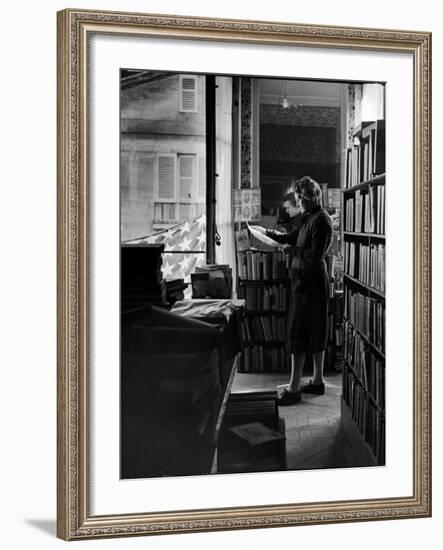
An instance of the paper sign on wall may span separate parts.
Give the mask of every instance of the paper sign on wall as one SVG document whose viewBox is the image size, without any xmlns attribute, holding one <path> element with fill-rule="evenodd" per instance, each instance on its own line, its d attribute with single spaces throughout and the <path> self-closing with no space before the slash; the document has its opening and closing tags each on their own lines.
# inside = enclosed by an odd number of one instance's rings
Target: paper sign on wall
<svg viewBox="0 0 443 550">
<path fill-rule="evenodd" d="M 260 189 L 236 189 L 234 192 L 234 222 L 256 221 L 260 221 L 261 215 L 261 200 Z"/>
</svg>

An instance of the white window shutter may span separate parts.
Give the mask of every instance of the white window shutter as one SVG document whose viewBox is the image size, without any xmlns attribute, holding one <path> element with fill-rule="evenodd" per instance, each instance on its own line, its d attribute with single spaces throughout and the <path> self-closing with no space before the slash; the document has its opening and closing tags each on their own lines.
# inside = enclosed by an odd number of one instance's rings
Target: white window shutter
<svg viewBox="0 0 443 550">
<path fill-rule="evenodd" d="M 158 157 L 158 199 L 168 201 L 175 200 L 176 194 L 176 155 L 172 154 L 168 155 L 164 154 L 160 154 Z"/>
<path fill-rule="evenodd" d="M 193 76 L 181 76 L 180 81 L 180 110 L 187 112 L 197 112 L 197 78 Z"/>
</svg>

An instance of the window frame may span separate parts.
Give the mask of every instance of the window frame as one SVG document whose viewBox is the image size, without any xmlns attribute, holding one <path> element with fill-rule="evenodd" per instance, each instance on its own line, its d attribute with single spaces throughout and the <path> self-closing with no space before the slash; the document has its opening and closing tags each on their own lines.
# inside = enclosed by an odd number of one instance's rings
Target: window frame
<svg viewBox="0 0 443 550">
<path fill-rule="evenodd" d="M 206 179 L 205 192 L 206 198 L 200 195 L 199 185 L 197 181 L 197 201 L 205 199 L 206 223 L 206 258 L 208 263 L 215 263 L 216 214 L 215 209 L 216 161 L 216 133 L 215 129 L 216 123 L 216 101 L 215 94 L 216 84 L 214 75 L 204 75 L 205 81 L 205 126 L 206 130 L 205 137 L 206 146 L 205 157 L 205 173 Z M 166 202 L 178 204 L 177 197 L 178 192 L 177 187 L 177 163 L 176 166 L 176 175 L 175 200 L 168 199 L 164 200 L 159 198 L 158 194 L 159 186 L 159 166 L 158 157 L 161 155 L 175 155 L 177 159 L 177 153 L 157 153 L 154 202 Z M 181 107 L 182 87 L 182 82 L 183 78 L 193 78 L 196 83 L 196 98 L 198 97 L 197 90 L 197 86 L 200 75 L 190 74 L 191 75 L 180 74 L 179 107 Z M 197 180 L 200 176 L 200 167 L 198 163 L 199 154 L 196 154 L 197 160 L 196 173 L 197 171 Z M 181 111 L 179 108 L 179 112 L 199 112 L 197 111 Z M 196 106 L 198 110 L 197 99 Z"/>
</svg>

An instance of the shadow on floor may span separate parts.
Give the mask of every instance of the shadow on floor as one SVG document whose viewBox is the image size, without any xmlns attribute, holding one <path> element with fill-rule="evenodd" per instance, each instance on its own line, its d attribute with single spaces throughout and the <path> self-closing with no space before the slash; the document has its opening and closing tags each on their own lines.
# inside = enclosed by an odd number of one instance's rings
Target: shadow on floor
<svg viewBox="0 0 443 550">
<path fill-rule="evenodd" d="M 52 519 L 25 519 L 25 523 L 53 537 L 57 536 L 56 535 L 56 521 Z"/>
</svg>

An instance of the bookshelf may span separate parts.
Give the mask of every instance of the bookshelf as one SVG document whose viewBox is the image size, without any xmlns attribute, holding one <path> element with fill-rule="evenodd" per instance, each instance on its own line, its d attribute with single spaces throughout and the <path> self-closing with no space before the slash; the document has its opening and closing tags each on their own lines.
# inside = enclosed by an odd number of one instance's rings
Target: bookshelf
<svg viewBox="0 0 443 550">
<path fill-rule="evenodd" d="M 380 465 L 385 464 L 385 250 L 385 125 L 383 120 L 362 123 L 353 131 L 353 145 L 347 149 L 343 196 L 343 246 L 344 268 L 343 284 L 344 304 L 343 334 L 344 342 L 344 359 L 342 397 L 342 420 L 346 428 L 354 437 L 358 435 L 370 463 Z"/>
<path fill-rule="evenodd" d="M 290 300 L 289 293 L 290 282 L 287 276 L 288 262 L 288 256 L 283 250 L 269 251 L 247 249 L 238 253 L 238 281 L 237 290 L 238 298 L 246 299 L 241 328 L 243 348 L 238 372 L 247 373 L 272 372 L 288 371 L 290 366 L 290 358 L 285 348 L 286 318 Z"/>
</svg>

